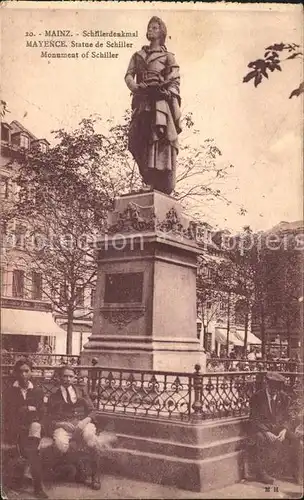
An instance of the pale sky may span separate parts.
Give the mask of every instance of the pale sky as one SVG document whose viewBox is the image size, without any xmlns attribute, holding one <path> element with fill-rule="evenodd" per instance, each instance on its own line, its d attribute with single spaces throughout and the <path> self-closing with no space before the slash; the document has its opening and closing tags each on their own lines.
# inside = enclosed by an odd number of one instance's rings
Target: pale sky
<svg viewBox="0 0 304 500">
<path fill-rule="evenodd" d="M 110 4 L 64 3 L 11 3 L 2 8 L 2 98 L 6 101 L 11 112 L 7 117 L 8 121 L 18 120 L 38 137 L 51 139 L 51 129 L 76 127 L 81 119 L 95 113 L 118 120 L 130 105 L 130 94 L 124 82 L 124 75 L 131 55 L 147 42 L 145 36 L 147 23 L 152 15 L 157 15 L 165 21 L 168 30 L 167 49 L 174 52 L 181 69 L 182 111 L 192 111 L 196 128 L 200 129 L 200 139 L 214 138 L 226 161 L 235 165 L 232 178 L 225 182 L 224 190 L 234 203 L 230 207 L 218 206 L 213 212 L 211 222 L 236 230 L 245 225 L 250 225 L 255 229 L 266 229 L 282 221 L 302 219 L 302 156 L 303 144 L 302 103 L 299 98 L 288 99 L 290 92 L 300 84 L 302 67 L 300 61 L 285 61 L 282 72 L 274 73 L 255 90 L 253 84 L 242 84 L 242 78 L 247 72 L 247 62 L 263 56 L 266 45 L 278 42 L 303 44 L 301 6 L 257 6 L 193 5 L 170 3 L 160 9 L 160 4 L 115 4 L 112 10 Z M 138 31 L 140 37 L 126 40 L 133 43 L 133 48 L 89 50 L 119 52 L 119 59 L 44 59 L 40 58 L 41 48 L 26 48 L 26 39 L 45 40 L 45 36 L 38 36 L 46 30 L 68 29 L 81 34 L 73 40 L 97 43 L 101 38 L 82 38 L 81 30 L 121 31 Z M 244 205 L 249 212 L 243 217 L 237 215 L 237 205 Z M 36 33 L 36 38 L 25 38 L 25 31 Z M 42 49 L 74 52 L 86 49 Z"/>
</svg>

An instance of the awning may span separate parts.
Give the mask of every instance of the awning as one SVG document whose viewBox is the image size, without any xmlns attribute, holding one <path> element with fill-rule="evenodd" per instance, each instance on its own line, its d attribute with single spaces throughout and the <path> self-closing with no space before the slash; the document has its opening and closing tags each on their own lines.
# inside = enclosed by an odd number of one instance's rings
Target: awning
<svg viewBox="0 0 304 500">
<path fill-rule="evenodd" d="M 73 320 L 73 331 L 77 332 L 81 332 L 83 333 L 88 332 L 88 333 L 92 332 L 92 324 L 85 323 L 78 320 Z M 67 322 L 65 321 L 61 323 L 61 327 L 66 331 L 67 327 Z"/>
<path fill-rule="evenodd" d="M 218 326 L 215 330 L 215 340 L 221 344 L 226 345 L 227 343 L 227 328 L 218 328 Z M 229 334 L 229 344 L 242 346 L 243 345 L 243 341 L 242 341 L 236 336 L 234 331 L 230 331 Z"/>
<path fill-rule="evenodd" d="M 51 312 L 26 310 L 2 308 L 1 313 L 1 334 L 22 335 L 51 336 L 59 336 L 66 335 L 66 332 L 55 323 Z"/>
<path fill-rule="evenodd" d="M 237 336 L 235 331 L 234 331 L 230 333 L 231 337 L 231 341 L 234 345 L 239 346 L 243 346 L 244 344 L 244 342 Z"/>
<path fill-rule="evenodd" d="M 261 340 L 252 333 L 253 332 L 248 331 L 247 334 L 247 344 L 261 344 Z M 244 330 L 236 330 L 235 335 L 238 339 L 242 341 L 242 345 L 244 345 L 244 338 L 245 334 Z"/>
<path fill-rule="evenodd" d="M 227 330 L 224 328 L 215 328 L 215 340 L 221 344 L 225 345 L 227 342 Z"/>
</svg>

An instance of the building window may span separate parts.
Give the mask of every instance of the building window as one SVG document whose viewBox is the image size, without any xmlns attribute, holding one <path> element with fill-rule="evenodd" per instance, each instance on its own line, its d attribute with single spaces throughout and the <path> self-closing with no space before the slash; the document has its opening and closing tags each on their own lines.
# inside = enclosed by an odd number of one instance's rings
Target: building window
<svg viewBox="0 0 304 500">
<path fill-rule="evenodd" d="M 0 273 L 1 287 L 1 295 L 5 295 L 5 282 L 4 280 L 5 272 L 3 267 L 1 267 L 0 271 L 1 275 Z"/>
<path fill-rule="evenodd" d="M 22 298 L 24 297 L 24 271 L 22 270 L 13 270 L 13 276 L 12 293 L 13 297 L 17 297 Z"/>
<path fill-rule="evenodd" d="M 0 244 L 2 248 L 6 248 L 8 243 L 7 240 L 7 222 L 5 221 L 0 221 Z"/>
<path fill-rule="evenodd" d="M 226 301 L 222 299 L 221 301 L 220 299 L 220 309 L 221 311 L 225 311 L 226 309 Z"/>
<path fill-rule="evenodd" d="M 211 301 L 207 301 L 206 305 L 207 309 L 211 309 L 212 305 L 212 302 Z"/>
<path fill-rule="evenodd" d="M 1 197 L 5 199 L 8 199 L 9 197 L 9 178 L 4 176 L 1 176 L 1 188 L 0 186 L 1 192 Z"/>
<path fill-rule="evenodd" d="M 15 229 L 15 244 L 17 248 L 23 248 L 24 246 L 24 242 L 26 230 L 25 226 L 22 224 L 16 224 Z"/>
<path fill-rule="evenodd" d="M 84 307 L 84 288 L 82 287 L 76 287 L 76 303 L 78 307 Z"/>
<path fill-rule="evenodd" d="M 48 148 L 47 149 L 47 145 L 45 143 L 41 142 L 40 145 L 40 149 L 42 153 L 46 153 Z"/>
<path fill-rule="evenodd" d="M 1 141 L 3 141 L 9 143 L 10 141 L 10 130 L 7 125 L 2 123 L 1 126 Z"/>
<path fill-rule="evenodd" d="M 91 308 L 94 308 L 96 296 L 96 291 L 95 289 L 91 289 L 90 304 Z"/>
<path fill-rule="evenodd" d="M 21 134 L 20 137 L 20 147 L 27 149 L 29 149 L 30 142 L 29 138 L 25 135 Z"/>
<path fill-rule="evenodd" d="M 32 272 L 32 299 L 37 300 L 42 300 L 42 277 L 41 273 L 35 272 L 36 271 Z"/>
</svg>

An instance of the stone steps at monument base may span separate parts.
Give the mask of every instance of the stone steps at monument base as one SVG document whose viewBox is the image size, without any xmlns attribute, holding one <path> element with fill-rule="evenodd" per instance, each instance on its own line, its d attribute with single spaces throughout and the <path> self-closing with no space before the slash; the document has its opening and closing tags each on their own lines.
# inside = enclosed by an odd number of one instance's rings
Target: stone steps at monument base
<svg viewBox="0 0 304 500">
<path fill-rule="evenodd" d="M 189 459 L 159 454 L 146 453 L 136 450 L 126 450 L 122 448 L 117 448 L 111 451 L 111 458 L 105 461 L 103 470 L 130 478 L 160 484 L 174 486 L 183 489 L 202 492 L 231 485 L 241 480 L 243 476 L 243 455 L 241 451 L 237 451 L 202 460 Z"/>
<path fill-rule="evenodd" d="M 197 422 L 184 422 L 177 421 L 125 416 L 114 414 L 99 414 L 99 429 L 111 430 L 117 434 L 118 440 L 115 447 L 109 454 L 109 458 L 105 460 L 108 472 L 124 475 L 131 478 L 168 485 L 174 485 L 180 488 L 195 491 L 206 491 L 210 489 L 223 487 L 236 482 L 243 478 L 244 447 L 246 438 L 246 418 L 229 418 L 220 420 Z"/>
<path fill-rule="evenodd" d="M 174 442 L 154 437 L 149 438 L 123 434 L 117 434 L 118 440 L 118 446 L 126 450 L 134 450 L 157 454 L 164 454 L 168 456 L 173 456 L 190 459 L 205 459 L 240 450 L 244 447 L 244 438 L 238 436 L 234 436 L 229 438 L 218 440 L 204 444 L 187 444 L 180 442 Z"/>
<path fill-rule="evenodd" d="M 248 420 L 246 417 L 229 418 L 214 420 L 206 420 L 197 423 L 178 420 L 173 418 L 169 419 L 154 418 L 119 414 L 111 412 L 98 412 L 97 416 L 98 428 L 101 430 L 109 430 L 122 435 L 134 436 L 161 439 L 172 443 L 194 444 L 201 443 L 205 445 L 216 441 L 228 439 L 237 436 L 241 438 L 246 435 Z"/>
</svg>

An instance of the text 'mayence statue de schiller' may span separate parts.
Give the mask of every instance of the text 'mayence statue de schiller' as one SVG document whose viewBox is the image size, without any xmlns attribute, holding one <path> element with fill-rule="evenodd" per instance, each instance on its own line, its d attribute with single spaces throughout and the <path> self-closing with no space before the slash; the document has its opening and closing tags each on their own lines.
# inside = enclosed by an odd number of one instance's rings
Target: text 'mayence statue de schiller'
<svg viewBox="0 0 304 500">
<path fill-rule="evenodd" d="M 152 17 L 147 27 L 147 38 L 150 42 L 150 46 L 144 46 L 132 56 L 125 77 L 126 84 L 133 94 L 132 105 L 132 118 L 129 133 L 129 149 L 138 165 L 140 173 L 145 183 L 152 188 L 170 195 L 175 186 L 176 168 L 176 159 L 178 152 L 178 135 L 181 131 L 180 124 L 180 83 L 179 68 L 172 53 L 168 51 L 165 45 L 167 30 L 163 21 L 157 17 Z"/>
</svg>

